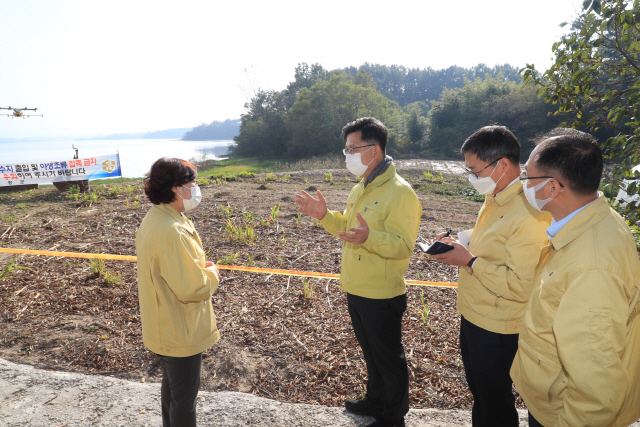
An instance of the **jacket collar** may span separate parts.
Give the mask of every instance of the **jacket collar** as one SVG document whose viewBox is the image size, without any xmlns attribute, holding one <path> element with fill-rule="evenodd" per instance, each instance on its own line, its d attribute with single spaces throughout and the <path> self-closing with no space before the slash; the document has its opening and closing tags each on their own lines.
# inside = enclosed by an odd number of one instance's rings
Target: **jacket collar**
<svg viewBox="0 0 640 427">
<path fill-rule="evenodd" d="M 367 187 L 371 186 L 372 185 L 376 186 L 380 186 L 395 176 L 396 172 L 396 168 L 392 163 L 385 172 L 377 177 L 370 183 L 369 183 Z M 361 182 L 364 187 L 364 177 L 361 181 Z"/>
<path fill-rule="evenodd" d="M 601 192 L 599 192 L 599 197 L 587 206 L 574 217 L 550 240 L 555 249 L 559 250 L 574 240 L 603 219 L 610 214 L 610 208 L 608 202 Z"/>
<path fill-rule="evenodd" d="M 522 181 L 518 180 L 518 181 L 509 186 L 492 199 L 494 201 L 501 207 L 508 203 L 518 195 L 523 192 L 523 188 Z M 488 196 L 489 199 L 492 196 Z"/>
<path fill-rule="evenodd" d="M 188 230 L 189 232 L 194 233 L 195 229 L 191 221 L 182 213 L 177 212 L 171 205 L 167 204 L 160 204 L 158 205 L 154 205 L 154 207 L 167 214 L 173 218 L 177 222 Z"/>
</svg>

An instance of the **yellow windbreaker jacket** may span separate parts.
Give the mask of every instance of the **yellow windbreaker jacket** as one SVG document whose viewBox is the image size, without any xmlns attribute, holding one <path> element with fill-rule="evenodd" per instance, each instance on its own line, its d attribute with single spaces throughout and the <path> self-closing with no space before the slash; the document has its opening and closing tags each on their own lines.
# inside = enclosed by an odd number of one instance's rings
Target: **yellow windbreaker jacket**
<svg viewBox="0 0 640 427">
<path fill-rule="evenodd" d="M 342 290 L 353 295 L 374 299 L 387 299 L 406 293 L 406 285 L 404 277 L 416 242 L 422 207 L 415 193 L 409 184 L 397 174 L 393 164 L 364 188 L 363 180 L 353 187 L 347 201 L 347 207 L 344 213 L 329 210 L 321 222 L 325 229 L 337 238 L 337 231 L 347 231 L 349 227 L 360 227 L 355 213 L 359 212 L 370 228 L 369 237 L 363 244 L 355 245 L 344 242 L 342 256 L 340 282 Z"/>
<path fill-rule="evenodd" d="M 473 275 L 469 274 L 464 267 L 460 269 L 458 289 L 457 309 L 465 319 L 477 326 L 494 333 L 509 334 L 518 333 L 526 305 L 534 285 L 534 275 L 540 249 L 549 241 L 545 232 L 551 221 L 550 213 L 536 211 L 525 198 L 521 181 L 517 181 L 495 196 L 487 196 L 478 216 L 468 249 L 473 255 L 478 257 L 473 266 Z"/>
<path fill-rule="evenodd" d="M 218 286 L 218 280 L 213 272 L 205 269 L 205 256 L 200 239 L 191 221 L 168 204 L 154 205 L 143 219 L 136 236 L 138 287 L 144 345 L 150 350 L 160 355 L 175 357 L 188 357 L 202 352 L 217 342 L 220 336 L 216 324 L 211 298 Z"/>
<path fill-rule="evenodd" d="M 537 274 L 537 283 L 526 311 L 519 337 L 519 348 L 511 369 L 511 376 L 532 415 L 545 426 L 626 426 L 636 421 L 640 416 L 640 263 L 634 240 L 624 220 L 610 208 L 604 196 L 601 196 L 572 218 L 551 240 L 551 244 L 542 249 Z"/>
</svg>

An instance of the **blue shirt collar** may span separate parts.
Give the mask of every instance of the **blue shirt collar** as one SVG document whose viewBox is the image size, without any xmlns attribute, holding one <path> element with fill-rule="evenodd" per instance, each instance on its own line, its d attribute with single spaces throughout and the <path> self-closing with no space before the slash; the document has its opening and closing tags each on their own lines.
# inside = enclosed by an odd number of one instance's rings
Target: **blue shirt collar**
<svg viewBox="0 0 640 427">
<path fill-rule="evenodd" d="M 561 220 L 557 222 L 554 217 L 549 227 L 547 228 L 546 233 L 550 239 L 556 236 L 560 231 L 569 221 L 590 204 L 594 202 L 593 201 L 589 203 L 574 211 Z"/>
</svg>

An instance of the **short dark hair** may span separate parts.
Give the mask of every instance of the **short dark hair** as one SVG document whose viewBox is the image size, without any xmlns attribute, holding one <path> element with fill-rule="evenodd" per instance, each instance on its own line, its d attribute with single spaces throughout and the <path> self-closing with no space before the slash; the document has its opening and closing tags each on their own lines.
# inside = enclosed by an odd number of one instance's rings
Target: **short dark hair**
<svg viewBox="0 0 640 427">
<path fill-rule="evenodd" d="M 379 146 L 383 152 L 386 152 L 386 147 L 388 139 L 388 130 L 381 121 L 371 117 L 363 117 L 347 124 L 342 128 L 341 137 L 346 141 L 349 134 L 361 131 L 361 141 L 366 142 L 374 142 Z"/>
<path fill-rule="evenodd" d="M 534 160 L 536 169 L 546 175 L 556 177 L 560 180 L 574 192 L 581 195 L 587 195 L 592 194 L 598 190 L 602 176 L 603 168 L 603 159 L 602 152 L 595 137 L 588 133 L 569 128 L 557 128 L 533 140 L 537 146 Z"/>
<path fill-rule="evenodd" d="M 171 190 L 175 186 L 180 186 L 193 181 L 197 178 L 197 167 L 191 163 L 181 159 L 164 157 L 157 160 L 152 166 L 148 176 L 144 181 L 144 191 L 150 201 L 155 205 L 172 203 L 175 199 L 175 193 Z"/>
<path fill-rule="evenodd" d="M 476 156 L 481 160 L 487 163 L 491 163 L 503 158 L 507 158 L 512 164 L 520 166 L 520 154 L 521 146 L 518 140 L 512 132 L 507 128 L 503 126 L 492 125 L 483 127 L 477 130 L 470 136 L 466 139 L 461 148 L 461 153 L 463 156 L 468 153 Z"/>
</svg>

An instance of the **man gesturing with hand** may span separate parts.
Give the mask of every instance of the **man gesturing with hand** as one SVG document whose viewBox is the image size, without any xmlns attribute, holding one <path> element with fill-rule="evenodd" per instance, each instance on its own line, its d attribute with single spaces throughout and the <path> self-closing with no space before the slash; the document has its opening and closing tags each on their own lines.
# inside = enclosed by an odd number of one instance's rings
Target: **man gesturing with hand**
<svg viewBox="0 0 640 427">
<path fill-rule="evenodd" d="M 356 337 L 364 354 L 368 376 L 365 398 L 357 400 L 347 400 L 344 405 L 348 412 L 377 418 L 369 427 L 404 427 L 404 416 L 409 410 L 409 378 L 406 359 L 401 339 L 401 324 L 406 305 L 406 285 L 404 277 L 415 245 L 422 208 L 411 186 L 397 174 L 391 158 L 385 154 L 388 132 L 381 122 L 373 118 L 361 118 L 346 125 L 341 131 L 346 143 L 344 151 L 348 171 L 363 178 L 352 190 L 347 200 L 346 210 L 342 213 L 327 209 L 327 203 L 319 190 L 315 198 L 303 190 L 295 196 L 299 211 L 319 220 L 326 230 L 344 241 L 340 280 L 341 289 L 347 293 L 348 309 Z"/>
</svg>

